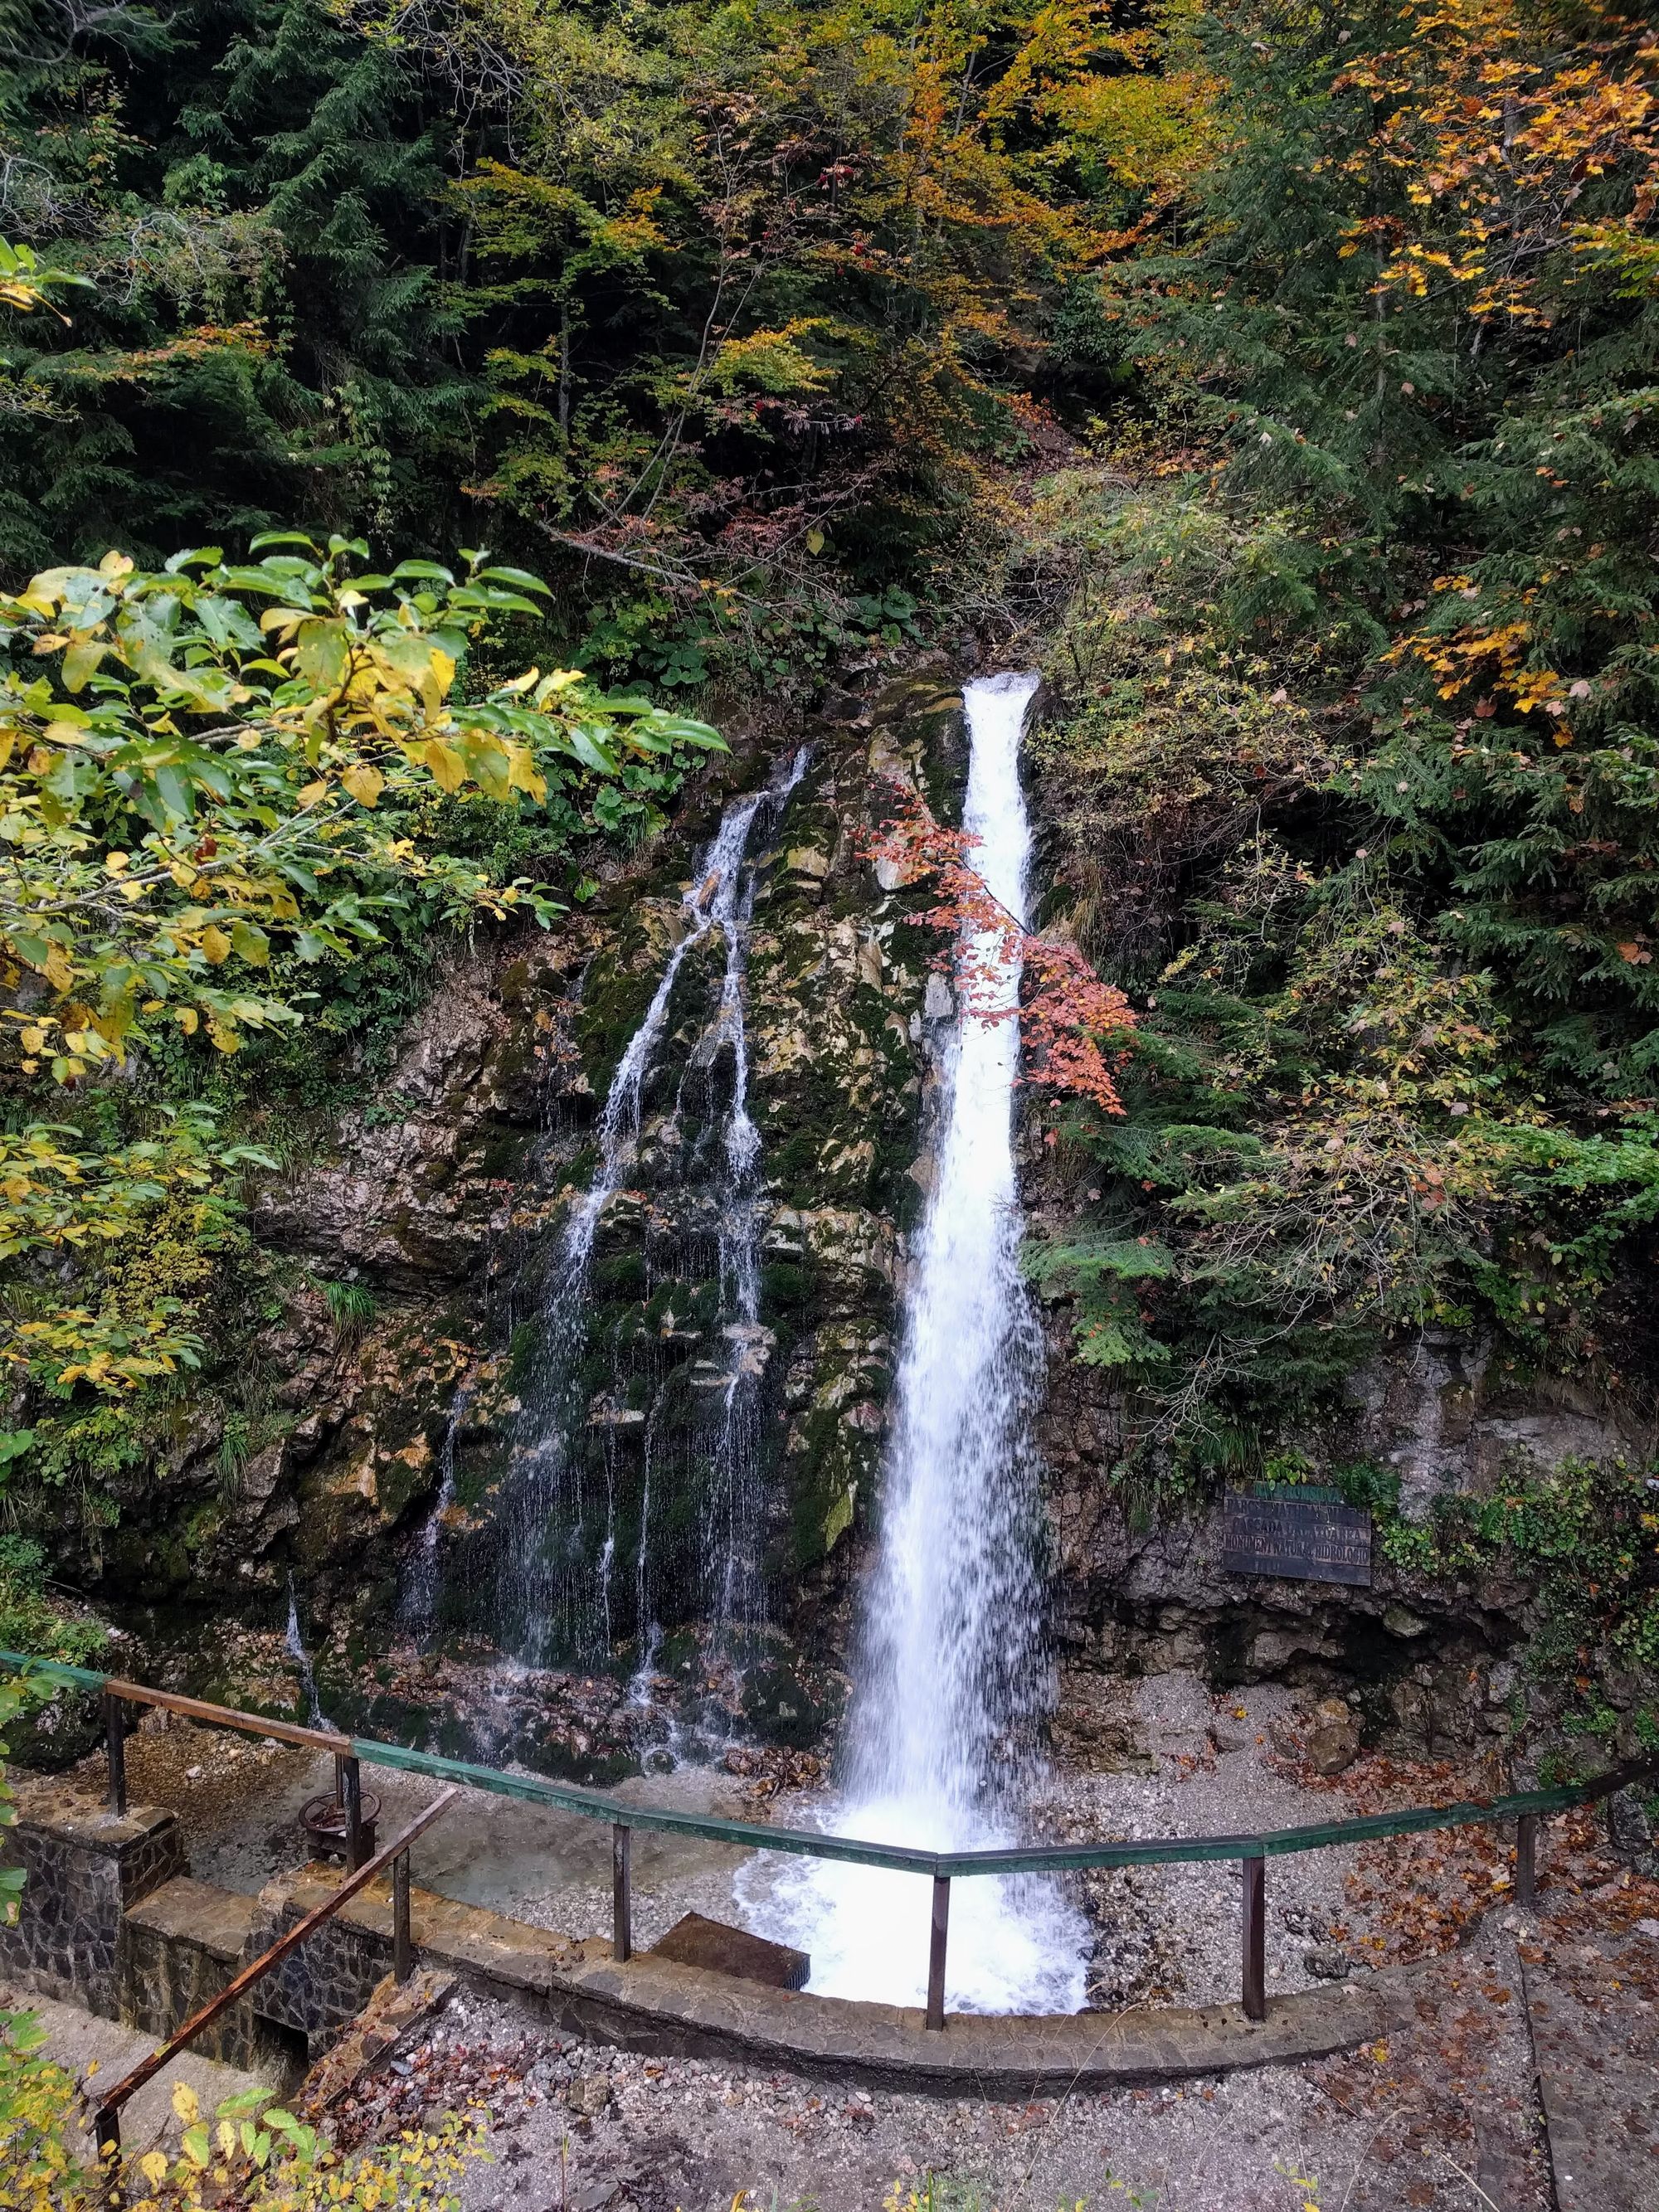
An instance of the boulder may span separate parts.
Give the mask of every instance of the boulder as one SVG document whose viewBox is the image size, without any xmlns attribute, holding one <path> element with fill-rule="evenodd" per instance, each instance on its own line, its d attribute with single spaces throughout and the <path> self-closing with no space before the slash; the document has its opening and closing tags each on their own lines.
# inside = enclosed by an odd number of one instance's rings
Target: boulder
<svg viewBox="0 0 1659 2212">
<path fill-rule="evenodd" d="M 1330 1778 L 1345 1771 L 1358 1755 L 1361 1743 L 1360 1724 L 1345 1701 L 1336 1697 L 1320 1701 L 1304 1737 L 1304 1754 L 1316 1773 Z"/>
</svg>

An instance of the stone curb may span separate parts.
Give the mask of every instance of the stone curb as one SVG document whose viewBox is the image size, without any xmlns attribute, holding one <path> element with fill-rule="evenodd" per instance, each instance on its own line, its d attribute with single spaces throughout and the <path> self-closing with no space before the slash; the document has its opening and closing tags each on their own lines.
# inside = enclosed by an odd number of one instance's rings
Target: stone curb
<svg viewBox="0 0 1659 2212">
<path fill-rule="evenodd" d="M 1266 2021 L 1249 2021 L 1238 2005 L 1042 2017 L 951 2014 L 942 2034 L 927 2033 L 920 2010 L 779 1990 L 646 1956 L 620 1966 L 604 1959 L 554 1973 L 550 2002 L 564 2030 L 652 2055 L 737 2060 L 870 2087 L 924 2094 L 1027 2098 L 1036 2093 L 1126 2086 L 1316 2059 L 1385 2035 L 1410 2013 L 1420 1975 L 1411 1972 L 1269 1999 Z"/>
</svg>

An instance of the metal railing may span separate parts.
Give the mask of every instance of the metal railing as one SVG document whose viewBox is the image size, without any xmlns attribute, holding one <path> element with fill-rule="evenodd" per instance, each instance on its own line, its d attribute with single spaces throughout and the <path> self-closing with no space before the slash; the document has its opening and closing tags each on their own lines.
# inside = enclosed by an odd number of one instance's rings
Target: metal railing
<svg viewBox="0 0 1659 2212">
<path fill-rule="evenodd" d="M 1235 1862 L 1241 1867 L 1242 2007 L 1251 2021 L 1266 2018 L 1266 1862 L 1269 1857 L 1443 1828 L 1516 1823 L 1515 1899 L 1529 1906 L 1534 1899 L 1538 1823 L 1550 1814 L 1583 1806 L 1659 1773 L 1659 1758 L 1629 1762 L 1583 1783 L 1262 1832 L 938 1852 L 630 1802 L 580 1785 L 501 1771 L 399 1746 L 296 1726 L 57 1662 L 0 1650 L 0 1663 L 33 1678 L 101 1696 L 107 1701 L 111 1805 L 125 1805 L 121 1705 L 146 1705 L 333 1755 L 345 1784 L 349 1865 L 356 1832 L 351 1809 L 360 1800 L 360 1762 L 458 1784 L 611 1823 L 613 1832 L 613 1950 L 621 1963 L 631 1958 L 631 1831 L 635 1828 L 925 1875 L 933 1880 L 926 2026 L 943 2029 L 951 1883 L 954 1878 L 1021 1873 L 1044 1875 L 1148 1864 Z"/>
<path fill-rule="evenodd" d="M 94 2139 L 100 2157 L 112 2154 L 120 2145 L 120 2112 L 127 2102 L 234 2003 L 251 1991 L 266 1974 L 334 1916 L 347 1901 L 390 1869 L 392 1875 L 394 1931 L 394 1977 L 399 1984 L 408 1981 L 414 1966 L 409 1919 L 408 1854 L 410 1846 L 459 1796 L 459 1788 L 451 1786 L 422 1810 L 396 1839 L 363 1863 L 350 1869 L 334 1893 L 289 1929 L 202 2006 L 160 2046 L 101 2096 L 95 2116 Z"/>
</svg>

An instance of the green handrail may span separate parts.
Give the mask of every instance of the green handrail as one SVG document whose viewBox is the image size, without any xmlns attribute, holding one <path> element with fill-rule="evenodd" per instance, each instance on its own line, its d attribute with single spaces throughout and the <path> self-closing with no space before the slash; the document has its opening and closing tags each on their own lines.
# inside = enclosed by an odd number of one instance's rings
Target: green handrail
<svg viewBox="0 0 1659 2212">
<path fill-rule="evenodd" d="M 1066 1871 L 1138 1865 L 1261 1858 L 1439 1828 L 1496 1823 L 1571 1809 L 1659 1772 L 1659 1759 L 1633 1761 L 1587 1781 L 1504 1796 L 1261 1832 L 952 1851 L 924 1850 L 827 1833 L 638 1804 L 607 1793 L 533 1776 L 515 1774 L 371 1739 L 327 1737 L 316 1731 L 319 1747 L 338 1748 L 368 1764 L 453 1782 L 620 1826 L 695 1836 L 700 1839 L 852 1863 L 947 1880 L 952 1877 Z M 140 1687 L 94 1671 L 0 1649 L 0 1662 L 30 1676 L 100 1696 Z M 257 1733 L 258 1718 L 215 1707 L 228 1724 Z"/>
</svg>

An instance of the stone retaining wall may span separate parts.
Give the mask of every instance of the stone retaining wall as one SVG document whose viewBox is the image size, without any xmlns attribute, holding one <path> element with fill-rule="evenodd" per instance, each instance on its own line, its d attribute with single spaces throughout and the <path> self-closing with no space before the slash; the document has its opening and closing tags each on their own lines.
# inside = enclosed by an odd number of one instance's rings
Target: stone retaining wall
<svg viewBox="0 0 1659 2212">
<path fill-rule="evenodd" d="M 124 1921 L 120 1949 L 121 2019 L 163 2040 L 222 1990 L 264 1946 L 256 1899 L 180 1875 L 133 1908 Z M 305 2062 L 309 2054 L 308 2039 L 264 2008 L 263 1987 L 232 2004 L 202 2033 L 192 2047 L 200 2052 L 276 2082 Z"/>
<path fill-rule="evenodd" d="M 187 1868 L 179 1822 L 171 1812 L 138 1807 L 118 1817 L 93 1798 L 58 1782 L 21 1782 L 17 1789 L 17 1825 L 0 1834 L 0 1863 L 24 1867 L 27 1879 L 17 1925 L 0 1930 L 0 1973 L 27 1990 L 76 2002 L 107 2018 L 120 2017 L 123 1923 L 128 1911 Z"/>
</svg>

